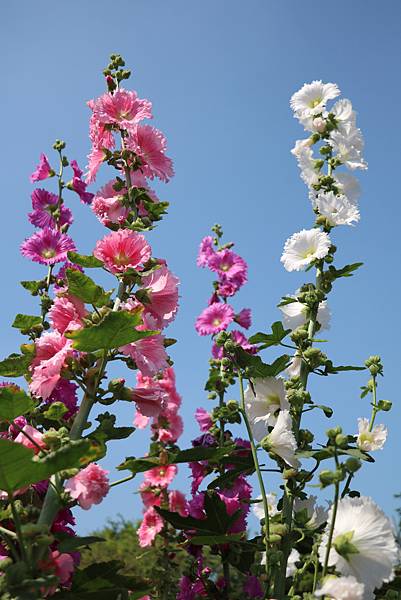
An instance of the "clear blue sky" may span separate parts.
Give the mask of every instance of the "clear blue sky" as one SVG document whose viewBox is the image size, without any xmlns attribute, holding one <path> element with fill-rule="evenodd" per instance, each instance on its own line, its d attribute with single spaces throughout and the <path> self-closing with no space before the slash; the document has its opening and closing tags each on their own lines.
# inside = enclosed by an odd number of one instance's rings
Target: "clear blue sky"
<svg viewBox="0 0 401 600">
<path fill-rule="evenodd" d="M 84 164 L 89 145 L 87 134 L 89 112 L 84 102 L 104 91 L 101 72 L 111 52 L 120 52 L 135 73 L 129 84 L 154 103 L 155 125 L 166 132 L 177 175 L 169 185 L 157 188 L 161 196 L 171 202 L 170 215 L 150 237 L 156 256 L 164 256 L 182 281 L 180 314 L 168 334 L 180 339 L 173 351 L 186 426 L 183 445 L 197 432 L 192 415 L 197 405 L 208 406 L 203 389 L 209 353 L 209 341 L 197 337 L 192 324 L 209 296 L 211 277 L 194 266 L 198 242 L 215 221 L 223 224 L 228 238 L 236 241 L 237 249 L 250 263 L 250 280 L 238 298 L 238 308 L 253 308 L 254 331 L 264 329 L 279 316 L 275 306 L 280 296 L 294 291 L 304 279 L 303 274 L 288 274 L 278 262 L 286 237 L 313 222 L 307 194 L 290 149 L 303 132 L 287 105 L 291 94 L 304 83 L 316 79 L 336 82 L 358 111 L 359 125 L 364 132 L 369 170 L 362 175 L 361 223 L 356 227 L 340 229 L 334 233 L 340 263 L 363 260 L 367 265 L 352 279 L 340 281 L 331 297 L 332 323 L 327 350 L 335 363 L 359 363 L 370 354 L 381 353 L 386 374 L 379 397 L 394 400 L 394 411 L 383 418 L 391 429 L 385 450 L 376 454 L 377 463 L 362 470 L 358 477 L 359 487 L 392 514 L 396 505 L 392 495 L 401 489 L 401 478 L 398 459 L 401 451 L 399 373 L 400 295 L 399 260 L 400 195 L 399 191 L 401 5 L 397 0 L 388 0 L 380 5 L 374 0 L 338 0 L 333 4 L 310 1 L 270 0 L 229 1 L 141 0 L 59 2 L 22 0 L 3 4 L 0 28 L 2 52 L 3 226 L 1 237 L 2 309 L 0 315 L 2 356 L 17 349 L 21 336 L 9 327 L 15 312 L 33 313 L 35 303 L 17 282 L 42 275 L 42 270 L 19 255 L 19 243 L 33 230 L 27 220 L 31 189 L 28 178 L 41 151 L 47 152 L 56 138 L 66 139 L 68 155 Z M 313 385 L 316 400 L 336 408 L 333 424 L 340 423 L 353 432 L 357 416 L 368 414 L 368 403 L 359 399 L 359 390 L 365 375 L 352 374 L 330 378 Z M 139 517 L 140 505 L 131 484 L 112 493 L 98 508 L 76 514 L 83 533 L 119 512 L 130 518 Z M 90 252 L 103 230 L 94 216 L 71 195 L 76 221 L 71 231 L 82 253 Z M 147 449 L 147 436 L 135 434 L 131 439 L 111 445 L 109 465 L 117 464 L 125 455 L 141 455 Z M 127 406 L 118 410 L 121 425 L 133 417 Z M 322 431 L 329 425 L 318 416 L 311 423 Z M 104 167 L 99 186 L 110 177 Z M 180 485 L 186 485 L 186 474 L 181 474 Z"/>
</svg>

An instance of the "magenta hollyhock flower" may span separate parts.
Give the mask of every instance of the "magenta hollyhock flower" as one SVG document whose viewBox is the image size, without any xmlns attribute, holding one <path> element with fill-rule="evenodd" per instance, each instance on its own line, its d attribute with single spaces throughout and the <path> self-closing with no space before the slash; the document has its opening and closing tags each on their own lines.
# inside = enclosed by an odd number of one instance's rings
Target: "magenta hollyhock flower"
<svg viewBox="0 0 401 600">
<path fill-rule="evenodd" d="M 87 185 L 82 179 L 83 171 L 80 169 L 76 160 L 71 160 L 70 165 L 73 171 L 72 187 L 74 191 L 78 194 L 82 203 L 87 204 L 91 204 L 94 194 L 86 191 Z"/>
<path fill-rule="evenodd" d="M 133 391 L 132 399 L 135 403 L 140 414 L 146 417 L 154 417 L 159 415 L 163 408 L 166 398 L 165 392 L 158 386 L 154 384 L 154 387 L 136 387 Z"/>
<path fill-rule="evenodd" d="M 168 487 L 173 480 L 176 475 L 177 471 L 177 466 L 174 464 L 170 465 L 163 465 L 157 466 L 149 470 L 144 473 L 144 480 L 148 485 L 155 486 L 164 487 Z"/>
<path fill-rule="evenodd" d="M 72 341 L 67 339 L 57 331 L 53 332 L 46 332 L 39 338 L 35 340 L 36 353 L 31 365 L 32 377 L 29 384 L 29 388 L 32 394 L 45 400 L 51 395 L 61 377 L 61 371 L 64 366 L 67 357 L 73 355 Z"/>
<path fill-rule="evenodd" d="M 206 466 L 199 462 L 190 462 L 188 466 L 191 470 L 191 476 L 192 480 L 191 487 L 191 492 L 193 496 L 197 493 L 200 486 L 207 474 L 207 470 Z"/>
<path fill-rule="evenodd" d="M 208 267 L 215 272 L 221 277 L 230 280 L 240 275 L 243 276 L 247 274 L 247 264 L 241 257 L 228 248 L 217 252 L 208 258 Z"/>
<path fill-rule="evenodd" d="M 35 455 L 39 453 L 41 448 L 47 447 L 43 440 L 43 436 L 37 429 L 30 425 L 26 424 L 17 436 L 14 441 L 34 451 Z"/>
<path fill-rule="evenodd" d="M 105 184 L 95 195 L 91 207 L 97 217 L 104 225 L 115 224 L 123 224 L 129 213 L 129 208 L 123 204 L 125 190 L 124 189 L 119 192 L 115 191 L 114 186 L 116 181 L 115 179 Z"/>
<path fill-rule="evenodd" d="M 94 101 L 93 106 L 93 114 L 95 118 L 99 123 L 116 125 L 120 128 L 129 131 L 134 131 L 137 124 L 144 119 L 152 119 L 152 105 L 150 101 L 146 99 L 139 99 L 135 91 L 129 91 L 121 88 L 112 93 L 105 93 Z"/>
<path fill-rule="evenodd" d="M 230 305 L 216 302 L 210 305 L 205 309 L 203 311 L 196 320 L 195 327 L 199 335 L 212 335 L 226 329 L 234 319 L 234 310 Z"/>
<path fill-rule="evenodd" d="M 264 592 L 260 582 L 257 577 L 252 575 L 248 575 L 246 580 L 244 584 L 244 592 L 251 598 L 264 598 Z"/>
<path fill-rule="evenodd" d="M 103 239 L 98 241 L 93 253 L 96 258 L 103 261 L 107 269 L 112 273 L 123 273 L 129 269 L 141 269 L 143 264 L 151 258 L 151 248 L 143 235 L 134 231 L 126 230 L 119 230 L 106 235 Z"/>
<path fill-rule="evenodd" d="M 204 510 L 204 506 L 205 494 L 204 492 L 200 492 L 200 493 L 194 496 L 188 503 L 189 515 L 197 519 L 202 519 L 206 518 L 206 514 Z"/>
<path fill-rule="evenodd" d="M 209 413 L 203 408 L 200 407 L 196 409 L 195 414 L 195 418 L 202 432 L 207 432 L 213 425 L 213 421 Z"/>
<path fill-rule="evenodd" d="M 21 416 L 20 417 L 16 417 L 10 425 L 8 429 L 8 437 L 12 439 L 16 438 L 27 423 L 27 421 L 25 417 Z"/>
<path fill-rule="evenodd" d="M 157 436 L 157 441 L 165 443 L 175 443 L 182 434 L 183 432 L 183 421 L 180 415 L 175 411 L 164 410 L 152 424 L 152 428 Z"/>
<path fill-rule="evenodd" d="M 179 513 L 182 516 L 188 516 L 188 508 L 186 499 L 184 494 L 177 490 L 170 491 L 168 496 L 169 500 L 169 509 L 170 511 Z"/>
<path fill-rule="evenodd" d="M 64 585 L 69 581 L 74 571 L 74 563 L 73 559 L 71 555 L 67 553 L 61 553 L 57 550 L 52 552 L 52 558 L 55 564 L 55 574 L 59 579 L 61 584 Z"/>
<path fill-rule="evenodd" d="M 236 294 L 241 287 L 247 282 L 247 272 L 243 271 L 238 273 L 229 279 L 223 276 L 220 277 L 217 293 L 221 296 L 225 298 L 230 297 Z"/>
<path fill-rule="evenodd" d="M 63 420 L 67 420 L 77 413 L 78 408 L 77 404 L 78 400 L 76 392 L 78 386 L 72 382 L 66 379 L 61 378 L 56 385 L 54 389 L 46 401 L 46 404 L 51 404 L 55 402 L 61 402 L 65 405 L 68 410 L 63 416 Z"/>
<path fill-rule="evenodd" d="M 172 161 L 165 153 L 167 143 L 164 135 L 157 129 L 148 125 L 138 125 L 127 140 L 127 147 L 135 152 L 141 158 L 141 170 L 145 176 L 151 179 L 155 177 L 167 182 L 174 174 L 173 165 Z"/>
<path fill-rule="evenodd" d="M 164 523 L 162 518 L 151 506 L 145 513 L 141 524 L 137 532 L 139 540 L 139 546 L 144 547 L 151 545 L 157 534 L 163 529 Z"/>
<path fill-rule="evenodd" d="M 47 156 L 43 153 L 41 153 L 39 163 L 34 172 L 30 176 L 30 183 L 34 183 L 38 181 L 46 179 L 54 175 L 54 172 L 49 163 Z"/>
<path fill-rule="evenodd" d="M 103 469 L 95 463 L 91 463 L 72 478 L 68 480 L 65 486 L 73 499 L 77 500 L 79 506 L 85 510 L 90 509 L 93 504 L 99 504 L 107 494 L 109 490 L 109 480 L 107 476 L 109 472 Z"/>
<path fill-rule="evenodd" d="M 60 216 L 57 222 L 53 215 L 57 207 L 59 200 L 58 196 L 43 189 L 39 188 L 34 190 L 31 196 L 33 211 L 28 214 L 29 221 L 35 226 L 41 228 L 54 228 L 68 224 L 70 225 L 73 221 L 73 217 L 71 211 L 62 203 L 60 207 Z"/>
<path fill-rule="evenodd" d="M 207 236 L 202 239 L 200 244 L 197 259 L 197 265 L 200 267 L 204 267 L 208 266 L 209 259 L 215 255 L 214 245 L 212 236 Z"/>
<path fill-rule="evenodd" d="M 150 312 L 156 320 L 156 328 L 163 328 L 174 319 L 178 309 L 178 290 L 179 280 L 164 264 L 161 267 L 149 275 L 142 278 L 142 288 L 146 289 L 151 304 L 146 304 L 146 310 Z"/>
<path fill-rule="evenodd" d="M 66 296 L 56 296 L 48 314 L 49 321 L 53 328 L 62 334 L 67 330 L 74 330 L 83 327 L 83 322 L 82 320 L 88 313 L 83 302 L 76 298 L 72 301 L 70 297 Z"/>
<path fill-rule="evenodd" d="M 20 247 L 22 255 L 31 260 L 43 264 L 50 265 L 67 260 L 67 252 L 76 250 L 74 242 L 68 235 L 61 233 L 55 229 L 49 228 L 44 229 L 35 233 L 23 242 Z"/>
<path fill-rule="evenodd" d="M 234 320 L 242 327 L 246 329 L 249 329 L 251 325 L 252 321 L 251 314 L 251 309 L 247 308 L 243 308 L 239 313 L 235 315 L 235 319 Z"/>
</svg>

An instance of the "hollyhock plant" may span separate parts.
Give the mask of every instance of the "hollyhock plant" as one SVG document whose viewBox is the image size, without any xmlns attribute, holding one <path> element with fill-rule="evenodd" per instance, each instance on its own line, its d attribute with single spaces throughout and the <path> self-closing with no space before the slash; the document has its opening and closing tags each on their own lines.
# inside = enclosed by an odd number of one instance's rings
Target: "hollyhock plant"
<svg viewBox="0 0 401 600">
<path fill-rule="evenodd" d="M 119 230 L 106 235 L 103 239 L 98 241 L 93 252 L 94 256 L 103 262 L 108 270 L 114 274 L 123 273 L 129 269 L 141 269 L 151 256 L 151 249 L 144 236 L 134 231 L 126 230 Z"/>
<path fill-rule="evenodd" d="M 77 501 L 80 507 L 86 510 L 90 509 L 92 505 L 100 503 L 109 492 L 109 480 L 107 476 L 109 472 L 103 469 L 95 463 L 92 463 L 75 476 L 67 481 L 65 488 L 73 499 Z"/>
<path fill-rule="evenodd" d="M 46 265 L 52 265 L 58 262 L 63 262 L 67 260 L 67 252 L 76 250 L 74 242 L 69 236 L 49 227 L 47 227 L 35 233 L 24 241 L 21 246 L 21 252 L 23 256 L 35 262 Z"/>
</svg>

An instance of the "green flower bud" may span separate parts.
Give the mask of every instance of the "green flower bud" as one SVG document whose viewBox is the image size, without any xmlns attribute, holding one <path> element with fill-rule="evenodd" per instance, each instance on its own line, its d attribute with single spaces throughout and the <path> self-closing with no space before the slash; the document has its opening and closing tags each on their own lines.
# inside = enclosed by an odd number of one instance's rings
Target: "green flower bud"
<svg viewBox="0 0 401 600">
<path fill-rule="evenodd" d="M 270 526 L 270 530 L 271 534 L 276 535 L 280 535 L 278 536 L 282 537 L 288 534 L 288 527 L 286 524 L 282 523 L 271 523 Z"/>
<path fill-rule="evenodd" d="M 337 436 L 336 434 L 335 441 L 336 445 L 342 448 L 343 448 L 347 447 L 348 443 L 348 436 L 347 436 L 343 434 L 338 434 Z"/>
<path fill-rule="evenodd" d="M 268 539 L 269 543 L 273 544 L 277 544 L 281 542 L 281 536 L 277 534 L 271 534 Z"/>
<path fill-rule="evenodd" d="M 216 392 L 210 392 L 207 397 L 210 400 L 214 400 L 218 397 L 217 396 Z"/>
<path fill-rule="evenodd" d="M 327 437 L 331 439 L 337 438 L 336 437 L 336 436 L 342 433 L 342 429 L 340 426 L 336 426 L 338 427 L 328 429 L 326 432 Z"/>
<path fill-rule="evenodd" d="M 346 460 L 345 465 L 345 469 L 350 473 L 354 473 L 360 469 L 361 467 L 361 461 L 354 457 L 351 457 Z"/>
<path fill-rule="evenodd" d="M 230 337 L 228 333 L 224 331 L 221 331 L 215 338 L 214 340 L 217 346 L 221 347 L 222 345 L 223 347 L 228 338 Z"/>
<path fill-rule="evenodd" d="M 379 410 L 387 412 L 391 410 L 392 406 L 392 402 L 388 400 L 381 400 L 378 402 L 378 406 Z"/>
<path fill-rule="evenodd" d="M 234 400 L 230 400 L 227 402 L 227 406 L 228 410 L 234 412 L 238 410 L 239 408 L 238 402 Z"/>
</svg>

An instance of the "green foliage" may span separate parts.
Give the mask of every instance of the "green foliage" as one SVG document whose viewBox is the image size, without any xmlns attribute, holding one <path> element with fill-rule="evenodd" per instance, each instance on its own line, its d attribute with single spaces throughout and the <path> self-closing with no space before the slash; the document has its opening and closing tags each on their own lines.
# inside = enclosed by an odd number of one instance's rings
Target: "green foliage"
<svg viewBox="0 0 401 600">
<path fill-rule="evenodd" d="M 83 255 L 75 252 L 69 251 L 67 255 L 70 261 L 75 264 L 79 265 L 86 268 L 98 268 L 103 266 L 103 262 L 98 259 L 92 255 Z"/>
<path fill-rule="evenodd" d="M 262 344 L 259 349 L 265 349 L 271 346 L 279 345 L 282 341 L 291 331 L 290 329 L 284 330 L 284 328 L 281 321 L 277 321 L 272 324 L 272 333 L 270 334 L 261 333 L 261 332 L 255 334 L 248 339 L 251 344 Z"/>
<path fill-rule="evenodd" d="M 11 326 L 18 329 L 23 333 L 28 331 L 37 326 L 42 324 L 42 317 L 38 316 L 29 315 L 18 313 L 15 318 Z"/>
<path fill-rule="evenodd" d="M 27 395 L 25 391 L 15 386 L 8 386 L 0 388 L 0 420 L 11 421 L 17 417 L 27 413 L 34 408 L 34 403 L 31 397 Z"/>
<path fill-rule="evenodd" d="M 19 377 L 24 375 L 28 372 L 28 368 L 32 360 L 33 356 L 32 354 L 21 354 L 13 353 L 7 357 L 7 358 L 0 362 L 0 376 L 7 377 Z"/>
<path fill-rule="evenodd" d="M 102 287 L 97 285 L 92 279 L 79 271 L 72 269 L 67 269 L 66 272 L 69 292 L 82 300 L 86 303 L 93 305 L 97 307 L 101 307 L 109 303 L 112 291 L 106 292 Z"/>
</svg>

